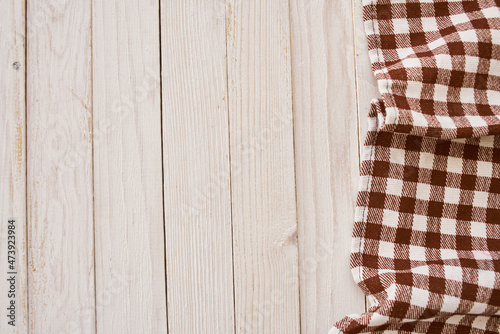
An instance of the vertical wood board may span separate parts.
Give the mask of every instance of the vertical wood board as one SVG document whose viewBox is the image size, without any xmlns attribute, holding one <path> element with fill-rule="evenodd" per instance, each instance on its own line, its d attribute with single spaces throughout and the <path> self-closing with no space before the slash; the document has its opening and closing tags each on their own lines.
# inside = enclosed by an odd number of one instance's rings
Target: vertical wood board
<svg viewBox="0 0 500 334">
<path fill-rule="evenodd" d="M 49 3 L 39 0 L 30 0 L 27 7 L 27 142 L 28 252 L 29 270 L 28 274 L 29 296 L 29 332 L 34 333 L 95 333 L 93 216 L 92 168 L 91 55 L 91 2 L 72 0 L 59 0 Z"/>
<path fill-rule="evenodd" d="M 167 272 L 168 321 L 169 333 L 234 333 L 234 310 L 232 264 L 231 210 L 228 128 L 228 103 L 226 67 L 225 18 L 225 3 L 221 1 L 172 1 L 162 0 L 161 5 L 162 98 L 163 106 L 163 153 L 165 212 L 165 228 Z"/>
<path fill-rule="evenodd" d="M 26 333 L 28 324 L 27 304 L 28 300 L 27 279 L 26 209 L 26 144 L 25 93 L 25 5 L 23 1 L 8 0 L 0 2 L 0 78 L 2 78 L 0 92 L 0 186 L 0 211 L 2 215 L 0 225 L 0 266 L 2 274 L 0 281 L 0 304 L 2 308 L 2 319 L 0 323 L 0 332 L 5 334 Z"/>
<path fill-rule="evenodd" d="M 288 1 L 266 1 L 254 2 L 232 0 L 228 2 L 227 26 L 228 74 L 233 229 L 236 333 L 300 333 L 298 265 L 297 231 L 294 167 L 289 15 Z"/>
<path fill-rule="evenodd" d="M 291 0 L 293 98 L 295 122 L 295 145 L 300 261 L 301 315 L 302 333 L 326 333 L 334 323 L 349 313 L 361 313 L 364 309 L 364 295 L 353 281 L 349 265 L 352 227 L 354 220 L 354 209 L 359 171 L 358 166 L 358 149 L 356 91 L 352 9 L 349 2 L 313 1 Z"/>
<path fill-rule="evenodd" d="M 95 223 L 97 333 L 163 333 L 167 332 L 165 263 L 164 254 L 161 140 L 160 57 L 159 34 L 159 1 L 110 1 L 94 0 L 92 5 L 93 13 L 93 128 Z"/>
</svg>

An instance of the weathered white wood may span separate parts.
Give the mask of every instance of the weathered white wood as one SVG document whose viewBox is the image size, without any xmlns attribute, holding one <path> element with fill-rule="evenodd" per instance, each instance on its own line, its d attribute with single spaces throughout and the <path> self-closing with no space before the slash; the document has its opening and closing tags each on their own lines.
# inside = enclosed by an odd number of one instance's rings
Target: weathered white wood
<svg viewBox="0 0 500 334">
<path fill-rule="evenodd" d="M 352 8 L 349 2 L 323 0 L 318 1 L 291 0 L 293 102 L 295 121 L 295 147 L 300 263 L 301 333 L 326 333 L 334 323 L 349 313 L 361 313 L 364 309 L 364 295 L 353 281 L 349 265 L 350 246 L 358 179 L 358 145 L 355 70 L 352 16 Z"/>
<path fill-rule="evenodd" d="M 357 100 L 359 124 L 359 141 L 361 150 L 366 136 L 368 123 L 367 122 L 367 116 L 370 109 L 370 103 L 372 99 L 380 97 L 380 93 L 378 89 L 376 80 L 371 68 L 368 52 L 367 40 L 364 28 L 362 1 L 360 0 L 352 0 L 353 4 L 354 29 L 356 64 L 356 82 Z"/>
<path fill-rule="evenodd" d="M 221 1 L 189 0 L 162 0 L 161 5 L 161 22 L 163 129 L 164 179 L 168 314 L 169 333 L 234 333 L 230 185 L 226 72 L 225 19 L 225 3 Z"/>
<path fill-rule="evenodd" d="M 22 334 L 27 332 L 28 323 L 27 304 L 28 299 L 27 282 L 26 214 L 26 195 L 25 104 L 25 2 L 16 0 L 9 0 L 0 2 L 0 76 L 1 80 L 0 93 L 0 202 L 1 221 L 0 226 L 0 266 L 2 275 L 0 281 L 0 305 L 2 305 L 2 315 L 0 323 L 0 333 L 5 334 L 17 333 Z M 14 276 L 14 290 L 11 285 L 7 280 Z M 14 308 L 12 318 L 6 317 L 12 313 L 7 308 Z M 12 269 L 7 261 L 15 259 Z M 15 220 L 11 225 L 8 220 Z M 9 230 L 9 225 L 16 227 Z M 17 274 L 6 274 L 11 271 Z M 13 300 L 15 305 L 10 306 Z M 8 325 L 11 320 L 13 325 Z"/>
<path fill-rule="evenodd" d="M 231 163 L 232 209 L 234 240 L 234 264 L 236 333 L 300 333 L 297 233 L 294 168 L 289 16 L 288 1 L 251 1 L 229 0 L 227 18 L 228 79 Z"/>
<path fill-rule="evenodd" d="M 167 333 L 164 257 L 161 140 L 161 118 L 159 40 L 159 1 L 146 1 L 92 0 L 93 21 L 93 121 L 95 225 L 96 301 L 97 333 Z"/>
<path fill-rule="evenodd" d="M 359 1 L 350 2 L 290 0 L 290 23 L 288 1 L 194 0 L 161 1 L 163 116 L 160 110 L 159 22 L 157 1 L 122 1 L 30 0 L 28 4 L 28 67 L 24 59 L 24 3 L 10 0 L 0 5 L 2 47 L 0 51 L 2 86 L 0 93 L 2 135 L 0 143 L 2 190 L 0 205 L 4 221 L 0 226 L 0 258 L 6 258 L 6 219 L 17 218 L 17 266 L 26 267 L 25 233 L 26 183 L 28 192 L 29 289 L 30 332 L 35 333 L 95 333 L 125 332 L 166 333 L 166 296 L 168 300 L 169 333 L 324 333 L 343 315 L 362 312 L 365 303 L 349 272 L 349 248 L 358 175 L 358 146 L 364 141 L 369 103 L 379 93 L 369 64 Z M 28 324 L 25 270 L 18 270 L 17 332 L 0 321 L 0 333 L 26 333 Z M 27 155 L 25 148 L 24 68 L 27 72 Z M 94 298 L 93 215 L 95 215 L 96 293 Z M 0 291 L 7 291 L 6 280 L 1 281 Z M 162 162 L 165 182 L 162 203 Z M 295 143 L 296 203 L 293 139 Z M 234 232 L 231 227 L 231 200 Z M 292 86 L 294 117 L 292 121 Z"/>
<path fill-rule="evenodd" d="M 29 332 L 34 333 L 95 333 L 93 234 L 91 80 L 91 5 L 89 1 L 71 0 L 55 0 L 50 3 L 40 0 L 30 0 L 27 7 L 27 171 L 29 265 L 28 279 L 29 291 Z"/>
</svg>

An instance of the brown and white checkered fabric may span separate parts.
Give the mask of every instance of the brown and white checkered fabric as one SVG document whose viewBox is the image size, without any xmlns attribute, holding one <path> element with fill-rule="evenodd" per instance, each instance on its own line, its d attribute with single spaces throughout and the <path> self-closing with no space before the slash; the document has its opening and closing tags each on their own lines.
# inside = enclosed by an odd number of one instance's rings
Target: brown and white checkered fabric
<svg viewBox="0 0 500 334">
<path fill-rule="evenodd" d="M 436 137 L 446 139 L 486 135 L 500 133 L 500 32 L 500 0 L 424 0 L 416 1 L 364 0 L 364 16 L 371 62 L 384 100 L 386 111 L 385 130 Z"/>
<path fill-rule="evenodd" d="M 366 139 L 353 235 L 351 266 L 354 279 L 372 304 L 365 314 L 347 316 L 335 324 L 330 333 L 500 333 L 500 0 L 419 0 L 363 0 L 365 25 L 368 37 L 370 57 L 383 99 L 373 101 L 369 117 L 370 129 Z"/>
</svg>

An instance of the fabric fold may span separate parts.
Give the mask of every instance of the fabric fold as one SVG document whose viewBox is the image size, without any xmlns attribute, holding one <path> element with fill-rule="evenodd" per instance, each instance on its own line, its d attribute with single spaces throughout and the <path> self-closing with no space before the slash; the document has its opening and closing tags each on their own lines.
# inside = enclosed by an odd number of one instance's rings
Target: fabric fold
<svg viewBox="0 0 500 334">
<path fill-rule="evenodd" d="M 472 1 L 468 0 L 431 0 L 415 1 L 365 0 L 363 4 L 365 29 L 367 35 L 370 59 L 384 102 L 386 112 L 385 130 L 446 139 L 482 136 L 500 134 L 500 20 L 499 1 L 489 0 Z"/>
<path fill-rule="evenodd" d="M 336 327 L 344 333 L 499 333 L 500 323 L 500 136 L 447 140 L 382 130 L 384 113 L 380 100 L 372 104 L 369 121 L 370 126 L 365 145 L 352 241 L 351 266 L 354 279 L 373 304 L 366 314 L 348 316 L 337 323 Z"/>
<path fill-rule="evenodd" d="M 369 117 L 369 129 L 364 148 L 351 251 L 351 268 L 354 279 L 372 304 L 365 314 L 347 316 L 335 324 L 330 333 L 500 333 L 500 8 L 500 0 L 419 0 L 365 0 L 363 4 L 370 59 L 383 98 L 373 100 Z"/>
</svg>

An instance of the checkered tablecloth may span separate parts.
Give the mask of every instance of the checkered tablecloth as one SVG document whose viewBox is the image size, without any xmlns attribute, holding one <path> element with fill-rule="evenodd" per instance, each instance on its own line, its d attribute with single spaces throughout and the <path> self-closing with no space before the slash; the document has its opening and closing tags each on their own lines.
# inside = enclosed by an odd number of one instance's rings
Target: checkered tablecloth
<svg viewBox="0 0 500 334">
<path fill-rule="evenodd" d="M 395 0 L 363 0 L 365 27 L 368 39 L 370 60 L 383 98 L 373 101 L 369 117 L 370 126 L 365 145 L 353 235 L 351 265 L 353 277 L 372 304 L 365 314 L 347 316 L 335 324 L 331 333 L 500 333 L 500 0 Z"/>
</svg>

